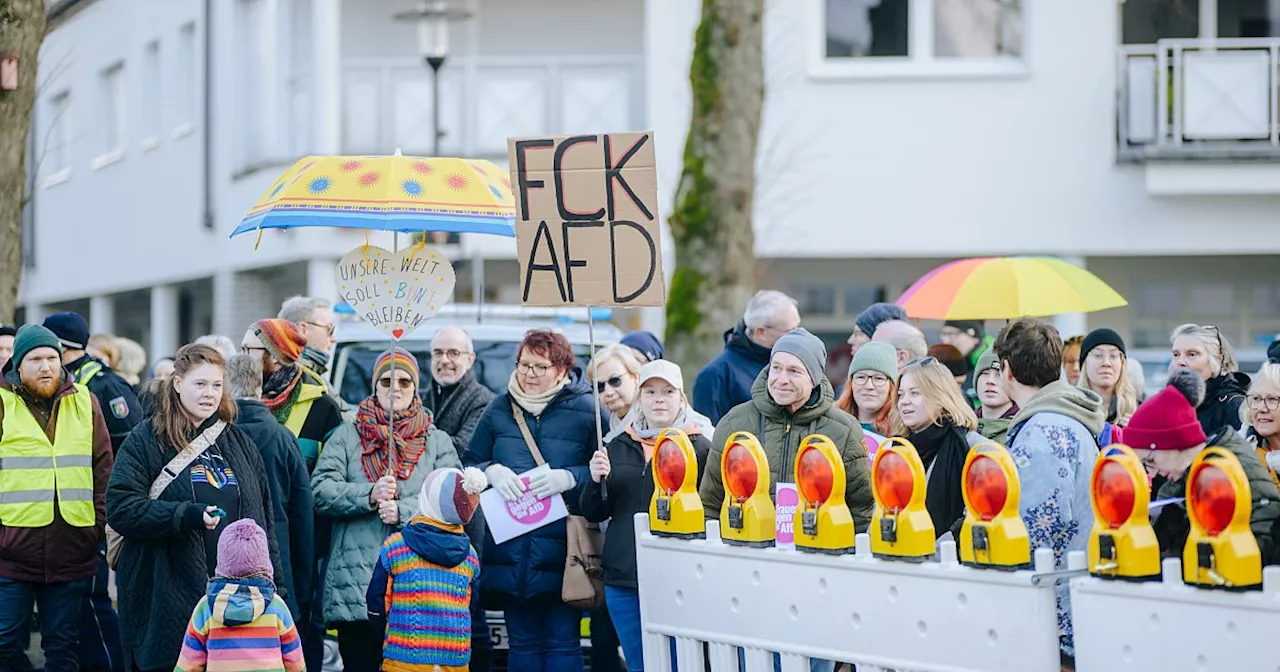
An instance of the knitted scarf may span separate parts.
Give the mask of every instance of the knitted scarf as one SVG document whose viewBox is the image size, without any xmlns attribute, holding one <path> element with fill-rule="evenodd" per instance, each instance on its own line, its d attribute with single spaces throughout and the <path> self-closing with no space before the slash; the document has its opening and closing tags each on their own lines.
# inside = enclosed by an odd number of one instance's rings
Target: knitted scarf
<svg viewBox="0 0 1280 672">
<path fill-rule="evenodd" d="M 568 383 L 570 379 L 567 375 L 563 377 L 554 385 L 542 394 L 532 395 L 525 393 L 519 385 L 517 378 L 517 372 L 513 372 L 508 385 L 508 391 L 514 400 L 524 409 L 534 416 L 538 418 L 552 400 Z"/>
<path fill-rule="evenodd" d="M 426 449 L 429 430 L 431 426 L 431 415 L 423 408 L 420 397 L 415 394 L 409 407 L 396 413 L 394 419 L 395 442 L 389 441 L 390 433 L 388 411 L 372 396 L 359 403 L 354 423 L 361 440 L 361 464 L 368 481 L 374 483 L 390 469 L 400 481 L 410 478 L 421 456 Z"/>
<path fill-rule="evenodd" d="M 284 424 L 287 420 L 291 409 L 301 391 L 300 382 L 303 376 L 301 368 L 296 364 L 291 366 L 283 367 L 275 371 L 264 383 L 263 388 L 262 401 L 280 423 Z"/>
<path fill-rule="evenodd" d="M 928 485 L 926 492 L 925 505 L 934 523 L 936 537 L 947 531 L 955 521 L 964 515 L 964 506 L 961 485 L 961 476 L 969 449 L 966 430 L 949 423 L 941 425 L 931 424 L 919 432 L 912 433 L 907 438 L 916 448 L 920 458 L 927 471 Z"/>
</svg>

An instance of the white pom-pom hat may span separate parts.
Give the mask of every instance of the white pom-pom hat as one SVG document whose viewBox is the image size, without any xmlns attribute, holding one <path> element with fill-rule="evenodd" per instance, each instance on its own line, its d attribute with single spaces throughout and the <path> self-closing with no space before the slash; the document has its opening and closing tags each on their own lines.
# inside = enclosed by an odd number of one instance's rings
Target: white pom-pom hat
<svg viewBox="0 0 1280 672">
<path fill-rule="evenodd" d="M 469 467 L 464 470 L 448 468 L 434 470 L 426 478 L 419 496 L 419 510 L 422 515 L 432 520 L 451 525 L 464 525 L 470 521 L 479 503 L 479 495 L 488 485 L 485 475 L 476 468 Z"/>
</svg>

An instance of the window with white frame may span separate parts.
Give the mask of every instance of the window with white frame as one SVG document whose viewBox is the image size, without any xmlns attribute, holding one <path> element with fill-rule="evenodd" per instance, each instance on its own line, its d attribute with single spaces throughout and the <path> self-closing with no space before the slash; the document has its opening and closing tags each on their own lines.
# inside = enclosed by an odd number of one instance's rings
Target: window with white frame
<svg viewBox="0 0 1280 672">
<path fill-rule="evenodd" d="M 49 99 L 48 110 L 49 120 L 45 136 L 40 143 L 37 158 L 38 164 L 48 180 L 57 181 L 69 175 L 71 164 L 71 107 L 72 99 L 69 91 L 64 91 Z"/>
<path fill-rule="evenodd" d="M 146 148 L 154 147 L 158 141 L 162 126 L 162 89 L 160 59 L 160 40 L 154 40 L 146 46 L 144 55 L 143 92 L 143 143 Z"/>
<path fill-rule="evenodd" d="M 1019 63 L 1023 52 L 1023 21 L 1022 0 L 817 0 L 821 5 L 821 61 L 827 64 L 866 63 L 903 63 L 977 61 Z"/>
<path fill-rule="evenodd" d="M 197 72 L 196 43 L 196 27 L 194 23 L 189 23 L 182 26 L 179 33 L 177 68 L 177 92 L 175 109 L 177 125 L 174 130 L 175 135 L 185 134 L 193 128 L 196 108 L 197 83 L 201 74 Z"/>
<path fill-rule="evenodd" d="M 273 109 L 270 103 L 275 92 L 271 88 L 271 71 L 269 55 L 274 47 L 274 18 L 269 11 L 271 5 L 263 0 L 238 0 L 236 5 L 237 69 L 240 92 L 241 167 L 251 167 L 264 161 L 270 156 Z"/>
<path fill-rule="evenodd" d="M 100 78 L 101 100 L 99 112 L 100 151 L 102 157 L 115 157 L 122 153 L 125 136 L 125 94 L 124 65 L 121 61 L 102 71 Z"/>
</svg>

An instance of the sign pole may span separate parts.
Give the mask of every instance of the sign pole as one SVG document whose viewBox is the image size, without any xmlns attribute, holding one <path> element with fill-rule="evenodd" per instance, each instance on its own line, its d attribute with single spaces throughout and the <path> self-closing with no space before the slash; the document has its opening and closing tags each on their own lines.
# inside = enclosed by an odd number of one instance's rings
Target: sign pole
<svg viewBox="0 0 1280 672">
<path fill-rule="evenodd" d="M 601 407 L 599 386 L 593 381 L 591 386 L 596 408 L 595 414 L 597 450 L 601 451 L 605 450 L 603 439 L 602 419 L 600 413 Z M 596 344 L 594 334 L 594 309 L 588 306 L 589 350 L 590 357 L 593 361 L 596 353 Z M 608 499 L 607 478 L 601 481 L 602 496 L 606 500 Z"/>
</svg>

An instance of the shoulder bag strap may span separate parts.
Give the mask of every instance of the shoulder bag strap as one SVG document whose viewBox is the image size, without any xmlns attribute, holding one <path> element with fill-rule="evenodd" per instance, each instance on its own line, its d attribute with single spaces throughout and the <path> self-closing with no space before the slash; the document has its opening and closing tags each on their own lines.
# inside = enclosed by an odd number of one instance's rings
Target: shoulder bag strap
<svg viewBox="0 0 1280 672">
<path fill-rule="evenodd" d="M 153 483 L 149 493 L 150 499 L 158 499 L 160 495 L 196 458 L 207 450 L 218 438 L 227 425 L 224 421 L 218 420 L 198 436 L 165 465 Z"/>
<path fill-rule="evenodd" d="M 514 417 L 519 427 L 524 439 L 538 466 L 544 465 L 545 461 L 537 445 L 532 436 L 527 424 L 523 411 L 514 400 L 511 404 Z"/>
</svg>

